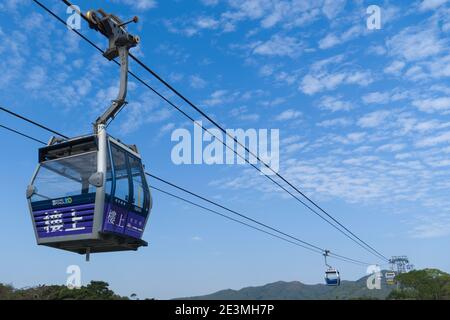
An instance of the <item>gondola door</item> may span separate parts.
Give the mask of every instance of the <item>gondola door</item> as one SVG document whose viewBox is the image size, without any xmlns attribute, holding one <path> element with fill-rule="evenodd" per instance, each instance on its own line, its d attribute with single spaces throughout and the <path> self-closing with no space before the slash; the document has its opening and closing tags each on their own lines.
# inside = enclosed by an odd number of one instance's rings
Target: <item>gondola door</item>
<svg viewBox="0 0 450 320">
<path fill-rule="evenodd" d="M 110 162 L 109 160 L 106 184 L 105 211 L 103 225 L 103 232 L 118 234 L 127 237 L 141 239 L 149 213 L 150 205 L 150 199 L 149 190 L 145 179 L 141 160 L 139 156 L 110 138 L 109 145 Z"/>
</svg>

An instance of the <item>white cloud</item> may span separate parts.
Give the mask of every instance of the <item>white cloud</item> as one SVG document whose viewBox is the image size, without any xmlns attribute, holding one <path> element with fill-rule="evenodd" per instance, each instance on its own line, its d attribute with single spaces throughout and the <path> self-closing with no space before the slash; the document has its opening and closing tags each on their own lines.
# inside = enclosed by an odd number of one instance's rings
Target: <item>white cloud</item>
<svg viewBox="0 0 450 320">
<path fill-rule="evenodd" d="M 324 97 L 323 97 L 319 105 L 320 108 L 334 112 L 341 111 L 348 111 L 352 109 L 352 104 L 349 102 L 341 100 L 338 98 L 330 96 L 326 96 Z"/>
<path fill-rule="evenodd" d="M 92 82 L 88 79 L 78 79 L 80 80 L 75 80 L 73 83 L 75 88 L 77 92 L 80 96 L 87 96 L 90 91 L 92 87 Z"/>
<path fill-rule="evenodd" d="M 354 39 L 363 34 L 364 29 L 359 25 L 356 25 L 349 28 L 349 29 L 344 32 L 340 34 L 331 33 L 329 34 L 324 38 L 319 41 L 319 48 L 322 49 L 328 49 L 333 47 L 339 44 L 342 44 L 353 39 Z"/>
<path fill-rule="evenodd" d="M 370 46 L 367 51 L 369 54 L 373 54 L 378 56 L 382 56 L 386 54 L 387 53 L 387 49 L 384 46 L 380 45 L 372 45 L 374 46 Z"/>
<path fill-rule="evenodd" d="M 161 127 L 157 136 L 156 135 L 156 139 L 160 139 L 161 138 L 166 134 L 171 131 L 173 131 L 176 127 L 175 123 L 174 123 L 171 122 L 166 124 Z"/>
<path fill-rule="evenodd" d="M 167 123 L 169 124 L 165 124 L 162 128 L 161 126 L 160 133 L 165 133 L 170 131 L 174 129 L 175 128 L 175 124 L 173 123 Z"/>
<path fill-rule="evenodd" d="M 336 119 L 331 119 L 322 121 L 317 124 L 317 126 L 322 127 L 327 127 L 344 126 L 348 126 L 352 124 L 352 122 L 350 119 L 346 118 L 334 118 Z"/>
<path fill-rule="evenodd" d="M 416 144 L 419 147 L 430 147 L 438 145 L 443 143 L 447 143 L 450 142 L 450 132 L 445 132 L 438 135 L 436 135 L 418 140 Z"/>
<path fill-rule="evenodd" d="M 414 228 L 410 233 L 413 238 L 423 239 L 427 239 L 443 237 L 450 235 L 450 216 L 445 214 L 441 214 L 436 217 L 430 217 L 430 215 L 424 215 L 418 219 L 417 225 Z"/>
<path fill-rule="evenodd" d="M 322 5 L 321 1 L 301 1 L 295 0 L 279 1 L 257 0 L 229 0 L 228 3 L 230 9 L 222 14 L 222 19 L 233 25 L 240 21 L 251 20 L 259 20 L 262 28 L 271 28 L 279 24 L 287 29 L 302 26 L 311 22 L 318 18 L 322 12 Z M 324 13 L 333 14 L 332 9 L 334 8 L 324 9 Z M 339 10 L 336 6 L 334 10 Z"/>
<path fill-rule="evenodd" d="M 397 60 L 393 62 L 388 66 L 384 69 L 384 71 L 386 74 L 399 75 L 401 71 L 402 71 L 406 64 L 402 61 Z"/>
<path fill-rule="evenodd" d="M 283 150 L 284 152 L 289 153 L 293 153 L 302 149 L 307 145 L 307 142 L 303 142 L 299 143 L 294 143 L 286 146 Z"/>
<path fill-rule="evenodd" d="M 228 101 L 229 101 L 230 97 L 230 93 L 226 90 L 216 90 L 211 94 L 210 98 L 204 101 L 204 104 L 208 106 L 215 106 L 223 104 Z"/>
<path fill-rule="evenodd" d="M 214 6 L 218 4 L 219 2 L 219 0 L 201 0 L 202 3 L 207 6 Z"/>
<path fill-rule="evenodd" d="M 254 122 L 259 120 L 260 118 L 259 114 L 249 112 L 249 108 L 245 106 L 242 107 L 233 109 L 230 111 L 230 115 L 233 117 L 243 121 L 249 121 Z"/>
<path fill-rule="evenodd" d="M 296 57 L 302 53 L 303 45 L 295 38 L 287 36 L 274 35 L 271 39 L 265 42 L 258 42 L 253 44 L 253 52 L 254 54 L 270 56 L 277 56 L 281 57 L 285 56 L 292 57 Z"/>
<path fill-rule="evenodd" d="M 448 2 L 448 0 L 423 0 L 419 6 L 420 10 L 424 11 L 429 10 L 433 10 L 444 4 Z"/>
<path fill-rule="evenodd" d="M 282 71 L 281 71 L 274 76 L 275 80 L 279 82 L 284 82 L 289 85 L 290 85 L 294 84 L 297 80 L 297 75 L 290 74 L 286 72 Z"/>
<path fill-rule="evenodd" d="M 286 110 L 277 116 L 276 115 L 275 120 L 280 121 L 293 120 L 298 118 L 302 116 L 302 113 L 296 110 L 292 109 L 287 109 L 289 110 Z"/>
<path fill-rule="evenodd" d="M 367 114 L 359 119 L 358 121 L 358 125 L 363 128 L 372 128 L 376 127 L 380 125 L 385 121 L 387 117 L 389 117 L 391 113 L 390 112 L 385 110 L 380 110 L 382 111 L 377 111 Z"/>
<path fill-rule="evenodd" d="M 278 97 L 271 100 L 264 100 L 266 101 L 262 102 L 262 105 L 269 107 L 270 107 L 278 106 L 286 102 L 286 98 L 282 97 Z"/>
<path fill-rule="evenodd" d="M 430 113 L 435 112 L 448 113 L 450 110 L 450 97 L 441 97 L 437 98 L 433 98 L 413 101 L 413 105 L 415 106 L 420 110 L 424 112 Z"/>
<path fill-rule="evenodd" d="M 4 10 L 13 11 L 17 10 L 18 7 L 28 2 L 25 0 L 8 0 L 4 1 L 1 1 L 4 3 L 0 4 L 0 10 Z"/>
<path fill-rule="evenodd" d="M 287 14 L 289 13 L 290 7 L 288 3 L 282 2 L 276 2 L 278 3 L 274 3 L 274 7 L 271 13 L 267 16 L 261 21 L 261 26 L 264 28 L 270 28 L 274 26 L 284 19 Z"/>
<path fill-rule="evenodd" d="M 319 41 L 319 48 L 322 49 L 327 49 L 335 46 L 341 43 L 341 40 L 334 34 L 328 34 L 327 36 Z"/>
<path fill-rule="evenodd" d="M 345 145 L 352 144 L 358 144 L 362 142 L 367 135 L 367 133 L 363 132 L 352 132 L 342 136 L 337 136 L 332 139 L 333 140 L 337 142 L 341 143 Z"/>
<path fill-rule="evenodd" d="M 195 89 L 201 89 L 206 87 L 207 83 L 206 81 L 199 76 L 198 75 L 194 75 L 190 77 L 190 86 Z"/>
<path fill-rule="evenodd" d="M 243 121 L 246 121 L 255 122 L 259 120 L 260 120 L 260 115 L 255 113 L 250 113 L 252 114 L 244 114 L 240 115 L 239 119 Z"/>
<path fill-rule="evenodd" d="M 447 128 L 450 126 L 450 124 L 449 122 L 445 122 L 443 123 L 436 120 L 430 120 L 426 121 L 420 122 L 416 124 L 415 129 L 416 130 L 421 133 L 423 133 L 435 130 Z"/>
<path fill-rule="evenodd" d="M 339 86 L 343 84 L 355 84 L 361 86 L 366 86 L 373 82 L 372 74 L 367 71 L 345 71 L 347 72 L 332 73 L 330 74 L 325 72 L 319 73 L 313 73 L 308 74 L 303 78 L 301 83 L 299 89 L 305 93 L 305 94 L 312 95 L 325 90 L 334 90 Z"/>
<path fill-rule="evenodd" d="M 344 8 L 346 4 L 346 0 L 325 0 L 324 3 L 322 10 L 325 15 L 328 19 L 332 19 L 334 18 L 341 13 Z"/>
<path fill-rule="evenodd" d="M 407 70 L 405 73 L 405 78 L 406 78 L 413 81 L 417 81 L 425 79 L 430 75 L 426 73 L 423 67 L 416 65 Z"/>
<path fill-rule="evenodd" d="M 382 93 L 383 92 L 372 92 L 370 93 L 365 95 L 362 99 L 365 104 L 385 104 L 389 102 L 390 100 L 390 94 L 386 92 Z"/>
<path fill-rule="evenodd" d="M 256 0 L 243 1 L 237 0 L 230 0 L 229 5 L 236 11 L 225 13 L 226 16 L 235 20 L 253 19 L 260 19 L 264 17 L 269 11 L 273 9 L 273 5 L 270 1 Z"/>
<path fill-rule="evenodd" d="M 282 139 L 280 143 L 282 145 L 286 145 L 296 143 L 298 143 L 301 139 L 302 141 L 302 137 L 298 135 L 293 135 Z"/>
<path fill-rule="evenodd" d="M 385 144 L 377 148 L 377 151 L 386 152 L 397 152 L 403 150 L 406 146 L 405 144 L 397 143 L 388 143 L 390 144 Z"/>
<path fill-rule="evenodd" d="M 217 29 L 220 23 L 219 21 L 211 17 L 200 17 L 198 18 L 197 18 L 195 23 L 197 27 L 198 27 L 201 29 Z"/>
<path fill-rule="evenodd" d="M 450 77 L 450 54 L 448 54 L 448 55 L 424 62 L 423 65 L 428 69 L 427 76 L 434 78 Z M 449 9 L 449 13 L 450 15 L 450 11 Z"/>
<path fill-rule="evenodd" d="M 184 77 L 184 75 L 180 73 L 173 72 L 169 74 L 169 78 L 171 82 L 177 82 L 181 81 Z"/>
<path fill-rule="evenodd" d="M 265 76 L 265 77 L 269 76 L 273 74 L 275 70 L 275 67 L 272 65 L 263 65 L 259 70 L 260 75 Z"/>
<path fill-rule="evenodd" d="M 128 5 L 134 8 L 135 9 L 142 10 L 146 10 L 154 8 L 157 6 L 157 2 L 154 0 L 113 0 L 116 2 L 122 3 L 126 5 Z"/>
<path fill-rule="evenodd" d="M 309 74 L 304 77 L 300 86 L 300 89 L 306 94 L 311 95 L 319 92 L 325 89 L 327 85 L 327 83 L 317 78 L 312 75 Z"/>
<path fill-rule="evenodd" d="M 43 67 L 37 66 L 31 69 L 29 73 L 29 76 L 27 80 L 24 85 L 25 89 L 35 90 L 40 88 L 44 86 L 46 82 L 47 78 L 46 71 Z"/>
<path fill-rule="evenodd" d="M 161 107 L 161 100 L 147 92 L 145 92 L 136 99 L 128 104 L 126 107 L 126 112 L 120 120 L 120 129 L 122 134 L 127 134 L 136 131 L 142 126 L 149 123 L 158 123 L 166 121 L 171 117 L 171 111 L 165 107 Z M 111 91 L 117 94 L 117 91 L 113 90 Z"/>
<path fill-rule="evenodd" d="M 228 0 L 227 2 L 230 9 L 223 13 L 222 18 L 232 24 L 236 24 L 237 22 L 249 20 L 254 21 L 259 21 L 262 28 L 271 28 L 280 25 L 285 29 L 290 29 L 304 26 L 315 21 L 323 15 L 330 20 L 334 19 L 341 14 L 346 4 L 346 0 L 305 0 L 301 1 L 297 0 L 248 0 L 244 1 L 240 0 Z"/>
<path fill-rule="evenodd" d="M 351 158 L 343 160 L 342 163 L 353 166 L 361 166 L 374 161 L 378 160 L 378 158 L 374 156 L 361 156 L 359 157 Z"/>
<path fill-rule="evenodd" d="M 447 40 L 440 38 L 437 30 L 433 28 L 428 28 L 408 27 L 387 41 L 387 44 L 390 54 L 401 57 L 409 61 L 416 61 L 431 57 L 441 53 L 447 50 Z"/>
</svg>

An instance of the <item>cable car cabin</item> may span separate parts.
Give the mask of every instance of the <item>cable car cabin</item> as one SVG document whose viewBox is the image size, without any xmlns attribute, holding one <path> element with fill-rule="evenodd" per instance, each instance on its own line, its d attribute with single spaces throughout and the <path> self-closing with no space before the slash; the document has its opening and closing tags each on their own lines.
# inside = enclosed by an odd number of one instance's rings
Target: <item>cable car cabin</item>
<svg viewBox="0 0 450 320">
<path fill-rule="evenodd" d="M 340 276 L 339 272 L 335 269 L 334 268 L 330 268 L 326 270 L 325 275 L 325 281 L 327 286 L 339 286 L 340 284 Z"/>
<path fill-rule="evenodd" d="M 396 276 L 395 272 L 387 272 L 385 273 L 386 283 L 389 285 L 394 285 L 396 282 L 395 278 Z"/>
<path fill-rule="evenodd" d="M 142 246 L 147 246 L 146 242 L 141 240 L 152 206 L 152 199 L 146 180 L 141 158 L 136 148 L 127 146 L 112 138 L 103 131 L 97 135 L 76 138 L 58 143 L 54 137 L 49 145 L 39 150 L 39 165 L 27 190 L 27 196 L 36 238 L 38 244 L 87 255 L 87 259 L 90 253 L 135 250 Z"/>
</svg>

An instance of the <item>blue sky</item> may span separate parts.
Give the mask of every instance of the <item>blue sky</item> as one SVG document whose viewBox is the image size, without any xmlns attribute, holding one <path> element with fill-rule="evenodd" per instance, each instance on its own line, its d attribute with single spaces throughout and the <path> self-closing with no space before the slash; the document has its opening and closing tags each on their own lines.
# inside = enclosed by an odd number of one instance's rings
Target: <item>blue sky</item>
<svg viewBox="0 0 450 320">
<path fill-rule="evenodd" d="M 115 0 L 75 2 L 84 10 L 101 7 L 125 18 L 140 15 L 140 23 L 130 29 L 143 38 L 136 54 L 227 128 L 253 128 L 280 129 L 280 172 L 368 242 L 387 256 L 406 254 L 418 268 L 437 267 L 450 272 L 450 260 L 446 252 L 450 244 L 449 175 L 450 133 L 450 4 L 446 0 L 391 1 L 199 0 L 191 1 Z M 155 204 L 144 237 L 150 246 L 135 253 L 94 255 L 88 265 L 81 256 L 36 246 L 24 193 L 37 161 L 37 144 L 1 130 L 0 202 L 3 206 L 2 214 L 0 281 L 21 287 L 45 283 L 65 283 L 67 265 L 80 264 L 84 283 L 96 278 L 107 281 L 121 294 L 137 293 L 141 297 L 167 298 L 208 293 L 220 289 L 258 285 L 280 280 L 317 283 L 322 281 L 324 267 L 322 257 L 203 212 L 158 193 L 153 193 Z M 5 0 L 0 5 L 0 100 L 2 105 L 73 136 L 90 132 L 92 123 L 117 92 L 118 69 L 29 0 Z M 378 262 L 360 248 L 307 211 L 248 166 L 173 165 L 171 159 L 171 132 L 178 128 L 192 129 L 192 124 L 141 85 L 131 80 L 127 107 L 110 127 L 110 132 L 124 141 L 138 145 L 150 172 L 198 192 L 303 239 L 354 258 Z M 45 140 L 49 138 L 47 133 L 0 113 L 0 122 Z M 368 30 L 366 8 L 373 3 L 382 7 L 382 26 L 380 30 Z M 337 262 L 344 279 L 357 279 L 365 274 L 364 268 Z M 189 108 L 171 94 L 135 64 L 131 68 L 190 112 Z M 107 41 L 83 24 L 81 31 L 105 49 Z M 62 3 L 42 0 L 61 16 L 68 17 Z"/>
</svg>

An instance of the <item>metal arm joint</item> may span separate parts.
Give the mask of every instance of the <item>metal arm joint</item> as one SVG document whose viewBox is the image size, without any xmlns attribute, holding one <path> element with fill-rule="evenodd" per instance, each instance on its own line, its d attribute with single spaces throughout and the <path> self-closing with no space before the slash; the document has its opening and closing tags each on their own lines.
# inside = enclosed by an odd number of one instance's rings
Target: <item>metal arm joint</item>
<svg viewBox="0 0 450 320">
<path fill-rule="evenodd" d="M 128 84 L 129 60 L 129 50 L 132 48 L 137 46 L 140 41 L 139 37 L 129 34 L 126 29 L 126 25 L 132 22 L 138 22 L 138 18 L 134 17 L 131 21 L 124 22 L 114 15 L 105 13 L 102 9 L 95 11 L 90 11 L 86 14 L 91 28 L 99 32 L 109 39 L 109 46 L 103 56 L 109 60 L 120 58 L 120 86 L 117 98 L 113 100 L 111 105 L 96 121 L 94 125 L 94 131 L 97 132 L 98 125 L 105 125 L 117 115 L 126 103 L 127 90 Z"/>
</svg>

